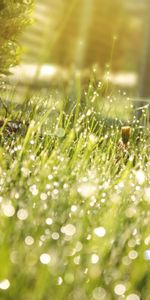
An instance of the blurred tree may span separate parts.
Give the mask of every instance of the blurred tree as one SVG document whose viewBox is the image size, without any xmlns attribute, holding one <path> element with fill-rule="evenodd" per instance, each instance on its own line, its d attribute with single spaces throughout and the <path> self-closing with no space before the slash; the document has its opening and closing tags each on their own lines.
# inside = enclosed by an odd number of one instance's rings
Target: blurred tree
<svg viewBox="0 0 150 300">
<path fill-rule="evenodd" d="M 17 38 L 20 33 L 24 27 L 28 24 L 29 20 L 29 15 L 31 11 L 32 4 L 32 0 L 0 0 L 0 75 L 5 74 L 9 74 L 9 68 L 17 64 L 19 58 L 20 48 L 17 42 Z"/>
</svg>

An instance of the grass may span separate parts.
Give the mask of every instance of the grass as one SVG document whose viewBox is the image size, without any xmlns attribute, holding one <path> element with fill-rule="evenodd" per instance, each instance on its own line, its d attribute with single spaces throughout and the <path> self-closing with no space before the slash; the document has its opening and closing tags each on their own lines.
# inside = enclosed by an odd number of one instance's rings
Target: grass
<svg viewBox="0 0 150 300">
<path fill-rule="evenodd" d="M 31 105 L 26 106 L 25 110 L 12 109 L 8 118 L 22 120 L 20 131 L 14 132 L 7 131 L 7 121 L 1 129 L 0 144 L 0 285 L 0 300 L 111 300 L 115 299 L 140 300 L 150 300 L 150 294 L 150 194 L 149 131 L 146 121 L 142 125 L 133 118 L 130 143 L 125 153 L 118 148 L 118 143 L 121 137 L 121 122 L 110 124 L 100 119 L 100 114 L 95 112 L 94 108 L 89 105 L 82 108 L 79 103 L 76 112 L 67 114 L 63 110 L 57 111 L 54 103 L 38 98 L 38 102 L 33 98 Z M 26 131 L 26 122 L 30 123 Z"/>
</svg>

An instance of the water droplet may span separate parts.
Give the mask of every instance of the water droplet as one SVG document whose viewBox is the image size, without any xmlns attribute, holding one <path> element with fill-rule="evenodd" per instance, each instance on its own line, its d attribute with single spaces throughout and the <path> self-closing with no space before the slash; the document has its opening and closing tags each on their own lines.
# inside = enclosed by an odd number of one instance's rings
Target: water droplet
<svg viewBox="0 0 150 300">
<path fill-rule="evenodd" d="M 52 180 L 53 179 L 53 175 L 51 174 L 49 174 L 48 177 L 49 180 Z"/>
<path fill-rule="evenodd" d="M 99 256 L 96 254 L 92 254 L 91 259 L 92 264 L 97 264 L 99 260 Z"/>
<path fill-rule="evenodd" d="M 136 181 L 137 179 L 138 184 L 142 185 L 144 183 L 145 179 L 145 174 L 142 170 L 138 170 L 135 175 L 136 177 Z"/>
<path fill-rule="evenodd" d="M 126 290 L 126 288 L 124 284 L 117 284 L 114 289 L 115 294 L 120 296 L 124 294 Z"/>
<path fill-rule="evenodd" d="M 52 225 L 53 224 L 53 220 L 51 218 L 47 218 L 45 222 L 46 222 L 47 225 Z"/>
<path fill-rule="evenodd" d="M 17 213 L 17 215 L 18 219 L 22 220 L 26 220 L 28 217 L 28 211 L 25 209 L 19 209 Z"/>
<path fill-rule="evenodd" d="M 5 280 L 0 281 L 0 289 L 5 290 L 6 290 L 10 287 L 10 283 L 8 279 L 3 279 Z"/>
<path fill-rule="evenodd" d="M 67 225 L 61 227 L 61 232 L 69 236 L 73 236 L 76 232 L 76 227 L 75 226 L 71 224 L 67 224 Z"/>
<path fill-rule="evenodd" d="M 75 257 L 74 258 L 74 263 L 77 265 L 81 264 L 80 263 L 80 255 L 79 255 Z"/>
<path fill-rule="evenodd" d="M 42 201 L 48 200 L 47 199 L 47 194 L 46 193 L 41 193 L 40 198 Z"/>
<path fill-rule="evenodd" d="M 52 239 L 54 240 L 58 240 L 60 236 L 59 233 L 55 232 L 53 233 L 52 234 Z"/>
<path fill-rule="evenodd" d="M 11 203 L 5 203 L 7 204 L 2 204 L 2 210 L 5 216 L 8 217 L 12 217 L 15 213 L 15 209 L 12 205 Z"/>
<path fill-rule="evenodd" d="M 135 259 L 139 256 L 138 255 L 137 251 L 133 250 L 131 251 L 130 251 L 128 255 L 130 259 L 134 260 Z"/>
<path fill-rule="evenodd" d="M 140 300 L 140 297 L 138 295 L 134 294 L 131 294 L 127 296 L 126 300 Z"/>
<path fill-rule="evenodd" d="M 63 281 L 62 277 L 59 276 L 57 280 L 57 284 L 60 285 L 64 282 Z"/>
<path fill-rule="evenodd" d="M 96 135 L 92 134 L 89 135 L 89 140 L 92 145 L 96 144 L 97 143 L 97 139 Z"/>
<path fill-rule="evenodd" d="M 51 260 L 51 258 L 49 254 L 45 253 L 41 254 L 40 258 L 40 262 L 43 264 L 49 264 Z"/>
<path fill-rule="evenodd" d="M 104 237 L 106 233 L 106 231 L 104 227 L 98 227 L 94 229 L 95 236 L 96 235 L 99 237 Z"/>
<path fill-rule="evenodd" d="M 29 246 L 33 245 L 34 244 L 34 240 L 32 236 L 27 236 L 25 239 L 25 244 Z"/>
<path fill-rule="evenodd" d="M 75 250 L 76 248 L 76 252 L 80 252 L 82 250 L 83 246 L 81 242 L 79 241 L 76 243 Z"/>
<path fill-rule="evenodd" d="M 95 300 L 101 300 L 105 299 L 106 295 L 106 291 L 102 288 L 100 287 L 98 287 L 94 289 L 92 294 L 94 299 Z"/>
<path fill-rule="evenodd" d="M 71 207 L 71 211 L 74 212 L 78 211 L 77 210 L 77 206 L 76 205 L 72 205 Z"/>
<path fill-rule="evenodd" d="M 81 183 L 78 188 L 77 190 L 80 195 L 85 198 L 91 197 L 91 196 L 95 195 L 95 194 L 97 190 L 97 186 L 93 183 L 89 182 L 85 182 L 87 183 Z"/>
<path fill-rule="evenodd" d="M 150 243 L 150 236 L 149 236 L 147 237 L 146 237 L 144 241 L 145 245 L 149 245 Z"/>
<path fill-rule="evenodd" d="M 145 260 L 150 260 L 150 250 L 146 250 L 144 253 L 144 256 Z"/>
<path fill-rule="evenodd" d="M 31 186 L 30 187 L 29 189 L 33 196 L 39 195 L 38 194 L 38 190 L 36 185 L 35 184 Z"/>
</svg>

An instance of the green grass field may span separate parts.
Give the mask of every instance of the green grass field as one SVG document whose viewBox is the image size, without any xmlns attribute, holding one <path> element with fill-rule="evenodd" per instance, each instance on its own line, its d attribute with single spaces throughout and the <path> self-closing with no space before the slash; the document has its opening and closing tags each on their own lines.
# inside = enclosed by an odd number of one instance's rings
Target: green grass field
<svg viewBox="0 0 150 300">
<path fill-rule="evenodd" d="M 121 128 L 124 124 L 119 121 L 110 123 L 100 119 L 100 114 L 95 112 L 92 107 L 77 104 L 73 111 L 68 114 L 61 109 L 59 113 L 55 108 L 55 98 L 52 106 L 48 100 L 44 100 L 32 101 L 32 110 L 30 105 L 23 110 L 12 109 L 0 130 L 0 300 L 130 300 L 150 300 L 150 164 L 149 160 L 150 148 L 150 133 L 147 121 L 137 122 L 131 119 L 132 128 L 129 145 L 126 150 L 120 149 L 118 145 L 121 135 Z M 12 125 L 8 126 L 8 120 L 17 120 L 21 120 L 20 129 L 12 130 Z M 126 111 L 122 109 L 122 116 Z M 143 119 L 146 120 L 146 114 Z M 110 103 L 110 107 L 114 104 Z"/>
</svg>

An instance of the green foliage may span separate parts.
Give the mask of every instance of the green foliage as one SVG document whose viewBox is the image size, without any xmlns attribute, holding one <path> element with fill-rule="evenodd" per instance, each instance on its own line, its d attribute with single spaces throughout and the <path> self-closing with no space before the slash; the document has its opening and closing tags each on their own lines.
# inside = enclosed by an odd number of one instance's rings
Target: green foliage
<svg viewBox="0 0 150 300">
<path fill-rule="evenodd" d="M 6 74 L 9 72 L 9 68 L 17 64 L 19 60 L 20 46 L 19 48 L 18 41 L 18 36 L 26 25 L 29 23 L 29 15 L 31 11 L 32 5 L 32 0 L 1 0 L 0 5 L 0 74 Z"/>
<path fill-rule="evenodd" d="M 73 114 L 67 115 L 62 111 L 58 112 L 55 98 L 47 96 L 47 100 L 33 97 L 31 106 L 25 107 L 27 112 L 13 110 L 11 118 L 17 115 L 19 120 L 27 120 L 30 124 L 25 135 L 23 133 L 9 132 L 6 125 L 1 128 L 0 169 L 0 299 L 5 300 L 73 300 L 86 300 L 149 299 L 150 273 L 149 263 L 150 255 L 150 200 L 149 176 L 150 172 L 149 154 L 149 129 L 145 126 L 143 133 L 139 123 L 134 120 L 129 147 L 121 155 L 121 148 L 118 148 L 118 143 L 121 137 L 120 126 L 108 126 L 108 129 L 104 130 L 105 122 L 97 122 L 97 115 L 92 106 L 84 109 L 75 114 L 76 122 L 74 122 Z M 120 160 L 116 163 L 119 154 Z M 115 104 L 111 103 L 110 108 Z"/>
</svg>

